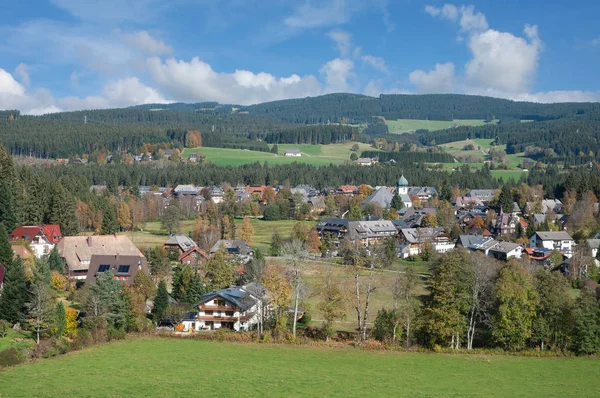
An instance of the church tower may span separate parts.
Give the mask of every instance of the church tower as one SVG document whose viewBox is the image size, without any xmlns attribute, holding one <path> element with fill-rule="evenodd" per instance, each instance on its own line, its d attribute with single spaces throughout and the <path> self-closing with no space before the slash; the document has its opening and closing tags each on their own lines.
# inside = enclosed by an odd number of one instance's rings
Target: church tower
<svg viewBox="0 0 600 398">
<path fill-rule="evenodd" d="M 402 175 L 397 181 L 397 192 L 399 195 L 408 194 L 408 182 L 406 178 Z"/>
</svg>

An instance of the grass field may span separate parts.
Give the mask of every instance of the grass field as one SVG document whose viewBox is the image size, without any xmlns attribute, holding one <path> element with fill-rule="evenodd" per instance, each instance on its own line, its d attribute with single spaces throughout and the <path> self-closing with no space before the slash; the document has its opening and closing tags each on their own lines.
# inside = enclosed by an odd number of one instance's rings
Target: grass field
<svg viewBox="0 0 600 398">
<path fill-rule="evenodd" d="M 400 134 L 407 133 L 412 133 L 420 129 L 425 129 L 431 131 L 441 130 L 450 128 L 454 126 L 481 126 L 487 124 L 482 120 L 477 120 L 461 119 L 450 121 L 422 120 L 408 119 L 401 119 L 397 120 L 385 120 L 390 133 Z"/>
<path fill-rule="evenodd" d="M 270 164 L 290 164 L 294 162 L 303 163 L 319 166 L 332 164 L 342 164 L 350 159 L 351 148 L 356 142 L 349 142 L 342 144 L 318 145 L 306 145 L 284 144 L 278 145 L 278 155 L 267 152 L 252 151 L 239 149 L 215 148 L 204 147 L 184 150 L 183 155 L 185 159 L 192 153 L 197 152 L 201 153 L 205 156 L 207 161 L 221 166 L 226 165 L 236 166 L 258 162 L 262 163 L 266 161 Z M 302 153 L 302 157 L 286 157 L 283 155 L 286 149 L 290 149 L 295 148 L 300 149 Z M 366 144 L 358 143 L 359 147 L 358 156 L 362 150 L 372 150 L 373 148 Z"/>
<path fill-rule="evenodd" d="M 502 397 L 531 396 L 538 397 L 597 396 L 590 379 L 591 370 L 597 367 L 597 359 L 581 358 L 552 359 L 503 356 L 474 356 L 366 351 L 350 348 L 336 349 L 286 345 L 243 344 L 175 339 L 149 338 L 116 342 L 33 363 L 6 369 L 0 372 L 0 397 L 175 397 L 195 396 L 268 397 L 290 396 L 341 397 L 400 396 L 409 397 L 470 396 Z"/>
<path fill-rule="evenodd" d="M 502 179 L 505 181 L 507 181 L 512 178 L 516 181 L 520 179 L 522 175 L 527 175 L 527 172 L 523 172 L 523 171 L 519 169 L 520 170 L 492 170 L 491 173 L 493 177 Z"/>
<path fill-rule="evenodd" d="M 282 236 L 286 238 L 290 236 L 292 229 L 296 222 L 295 220 L 266 221 L 261 219 L 250 219 L 255 231 L 251 246 L 254 248 L 259 248 L 264 251 L 268 250 L 272 234 L 276 228 Z M 168 239 L 168 233 L 160 228 L 160 222 L 150 222 L 140 231 L 123 233 L 128 236 L 138 248 L 143 249 L 164 244 Z M 187 234 L 194 229 L 195 220 L 186 220 L 181 222 L 181 232 Z M 315 225 L 315 222 L 305 221 L 301 222 L 311 227 Z M 243 219 L 236 219 L 236 226 L 240 227 Z"/>
<path fill-rule="evenodd" d="M 32 346 L 35 342 L 32 337 L 30 332 L 22 331 L 16 331 L 12 329 L 9 329 L 7 335 L 4 337 L 0 337 L 0 351 L 4 350 L 11 347 L 24 346 Z"/>
</svg>

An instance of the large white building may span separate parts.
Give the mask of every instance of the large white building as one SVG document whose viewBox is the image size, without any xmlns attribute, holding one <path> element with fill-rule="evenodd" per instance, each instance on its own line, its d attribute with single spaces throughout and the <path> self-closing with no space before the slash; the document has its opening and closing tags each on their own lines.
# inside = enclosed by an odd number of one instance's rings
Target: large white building
<svg viewBox="0 0 600 398">
<path fill-rule="evenodd" d="M 551 250 L 555 249 L 562 253 L 567 257 L 571 257 L 575 243 L 573 239 L 567 231 L 553 231 L 547 232 L 535 232 L 530 238 L 530 247 L 536 248 L 537 247 L 542 247 Z"/>
<path fill-rule="evenodd" d="M 202 301 L 194 306 L 197 310 L 192 316 L 182 322 L 183 326 L 183 331 L 201 331 L 221 329 L 221 328 L 238 331 L 246 331 L 251 330 L 260 323 L 266 307 L 263 298 L 258 296 L 264 296 L 264 289 L 262 294 L 259 289 L 244 287 L 232 287 L 211 292 L 202 296 Z"/>
</svg>

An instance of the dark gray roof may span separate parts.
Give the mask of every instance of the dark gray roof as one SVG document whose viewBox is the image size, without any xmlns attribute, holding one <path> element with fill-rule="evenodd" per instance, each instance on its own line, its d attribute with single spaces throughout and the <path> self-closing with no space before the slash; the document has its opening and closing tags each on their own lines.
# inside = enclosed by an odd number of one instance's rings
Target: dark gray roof
<svg viewBox="0 0 600 398">
<path fill-rule="evenodd" d="M 568 232 L 564 231 L 539 231 L 535 233 L 541 240 L 573 240 L 573 239 Z"/>
<path fill-rule="evenodd" d="M 247 255 L 251 253 L 251 249 L 249 245 L 245 241 L 241 240 L 227 240 L 223 239 L 216 242 L 214 246 L 211 248 L 210 253 L 212 254 L 217 252 L 222 245 L 227 249 L 228 253 L 242 255 Z"/>
<path fill-rule="evenodd" d="M 250 308 L 257 303 L 258 300 L 250 294 L 242 289 L 237 287 L 232 287 L 230 288 L 223 289 L 204 294 L 202 297 L 202 301 L 194 306 L 197 307 L 202 304 L 219 297 L 238 307 L 242 312 Z"/>
<path fill-rule="evenodd" d="M 383 208 L 389 208 L 392 200 L 394 196 L 387 188 L 383 187 L 378 190 L 365 199 L 362 203 L 363 207 L 368 204 L 374 204 L 378 205 Z"/>
<path fill-rule="evenodd" d="M 508 253 L 514 250 L 519 247 L 523 247 L 522 246 L 516 243 L 504 241 L 498 243 L 489 249 L 493 252 L 504 253 Z"/>
<path fill-rule="evenodd" d="M 165 245 L 173 246 L 178 245 L 184 252 L 197 245 L 193 240 L 186 235 L 182 233 L 176 233 L 178 234 L 171 235 L 169 239 L 165 243 Z"/>
</svg>

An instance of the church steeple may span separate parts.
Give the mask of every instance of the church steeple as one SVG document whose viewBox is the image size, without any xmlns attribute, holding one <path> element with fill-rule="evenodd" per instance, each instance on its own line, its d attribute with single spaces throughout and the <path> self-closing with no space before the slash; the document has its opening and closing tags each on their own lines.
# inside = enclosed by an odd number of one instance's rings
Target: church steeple
<svg viewBox="0 0 600 398">
<path fill-rule="evenodd" d="M 408 193 L 408 182 L 406 178 L 405 178 L 403 174 L 397 181 L 397 187 L 396 185 L 397 191 L 397 192 L 399 195 Z"/>
</svg>

